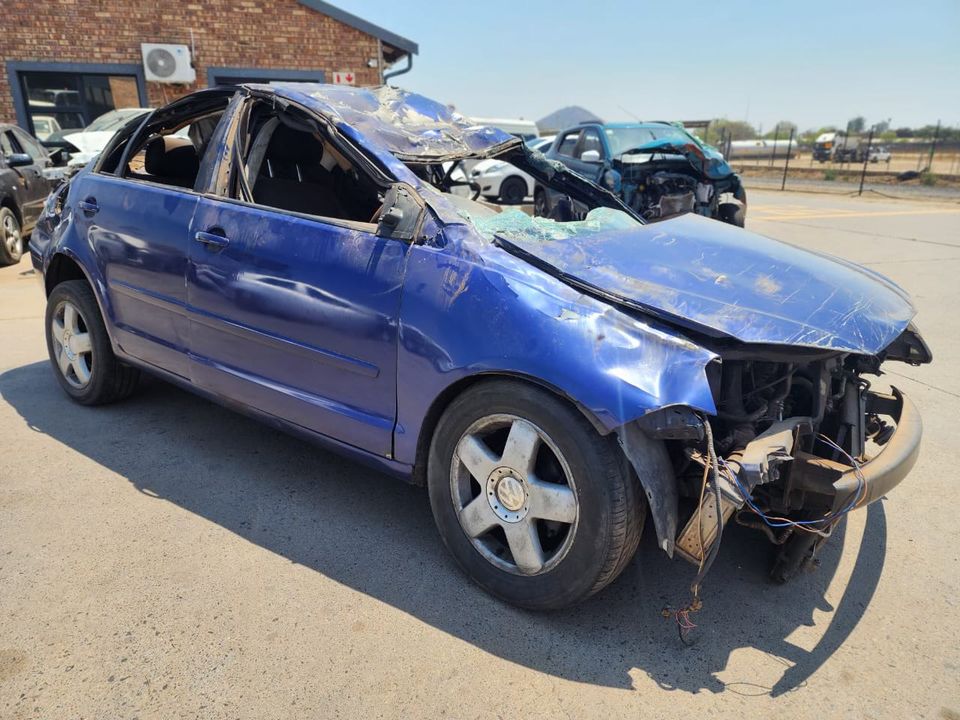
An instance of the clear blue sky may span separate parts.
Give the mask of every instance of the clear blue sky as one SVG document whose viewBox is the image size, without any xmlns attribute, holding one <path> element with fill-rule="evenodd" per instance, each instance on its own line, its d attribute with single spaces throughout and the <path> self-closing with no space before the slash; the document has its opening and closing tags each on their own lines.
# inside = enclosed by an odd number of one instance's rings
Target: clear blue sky
<svg viewBox="0 0 960 720">
<path fill-rule="evenodd" d="M 631 119 L 630 113 L 648 119 L 742 118 L 768 129 L 780 119 L 795 121 L 802 128 L 844 123 L 853 116 L 864 115 L 870 123 L 890 118 L 894 126 L 936 123 L 960 126 L 960 0 L 795 3 L 724 0 L 702 2 L 601 0 L 575 3 L 538 0 L 408 0 L 386 3 L 369 0 L 333 0 L 335 5 L 419 43 L 413 71 L 393 82 L 454 106 L 467 115 L 537 119 L 564 105 L 580 105 L 609 120 Z"/>
</svg>

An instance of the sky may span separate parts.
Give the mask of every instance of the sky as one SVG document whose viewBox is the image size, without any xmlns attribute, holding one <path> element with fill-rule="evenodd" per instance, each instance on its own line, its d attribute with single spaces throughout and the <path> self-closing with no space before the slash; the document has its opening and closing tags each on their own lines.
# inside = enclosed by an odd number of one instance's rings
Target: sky
<svg viewBox="0 0 960 720">
<path fill-rule="evenodd" d="M 791 3 L 729 0 L 563 2 L 538 0 L 407 0 L 387 3 L 370 0 L 333 0 L 333 4 L 420 44 L 412 71 L 390 82 L 450 104 L 469 116 L 538 119 L 566 105 L 580 105 L 609 121 L 637 119 L 697 120 L 721 117 L 770 128 L 781 119 L 794 122 L 802 129 L 843 124 L 861 114 L 869 124 L 889 119 L 893 127 L 933 124 L 960 126 L 960 0 Z"/>
</svg>

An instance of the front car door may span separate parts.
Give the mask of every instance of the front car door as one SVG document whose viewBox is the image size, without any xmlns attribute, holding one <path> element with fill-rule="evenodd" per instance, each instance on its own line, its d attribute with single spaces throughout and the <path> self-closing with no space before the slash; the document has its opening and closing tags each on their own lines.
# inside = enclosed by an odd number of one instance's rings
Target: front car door
<svg viewBox="0 0 960 720">
<path fill-rule="evenodd" d="M 205 390 L 317 433 L 390 458 L 396 407 L 396 349 L 402 280 L 409 242 L 380 234 L 373 218 L 381 205 L 374 182 L 351 158 L 344 140 L 301 115 L 294 117 L 267 102 L 251 99 L 242 125 L 232 142 L 227 142 L 216 187 L 199 202 L 192 225 L 187 278 L 193 382 Z"/>
<path fill-rule="evenodd" d="M 20 128 L 12 127 L 4 131 L 5 139 L 3 146 L 6 155 L 8 145 L 12 153 L 28 154 L 34 162 L 30 165 L 21 166 L 14 169 L 21 179 L 21 204 L 23 229 L 26 233 L 33 227 L 40 214 L 44 201 L 51 188 L 51 184 L 44 174 L 44 170 L 51 164 L 48 154 L 44 148 Z"/>
</svg>

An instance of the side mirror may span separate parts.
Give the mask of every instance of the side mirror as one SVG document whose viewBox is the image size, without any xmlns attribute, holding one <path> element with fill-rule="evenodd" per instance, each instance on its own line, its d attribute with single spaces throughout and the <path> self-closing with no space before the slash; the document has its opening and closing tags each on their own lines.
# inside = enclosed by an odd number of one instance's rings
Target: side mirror
<svg viewBox="0 0 960 720">
<path fill-rule="evenodd" d="M 13 153 L 4 157 L 7 165 L 12 168 L 32 165 L 34 162 L 33 158 L 29 155 L 25 153 Z"/>
<path fill-rule="evenodd" d="M 376 234 L 382 237 L 407 240 L 413 240 L 421 212 L 421 207 L 408 187 L 400 184 L 394 184 L 386 191 Z"/>
<path fill-rule="evenodd" d="M 586 150 L 581 154 L 580 159 L 581 161 L 589 163 L 597 163 L 601 162 L 601 158 L 599 150 Z"/>
</svg>

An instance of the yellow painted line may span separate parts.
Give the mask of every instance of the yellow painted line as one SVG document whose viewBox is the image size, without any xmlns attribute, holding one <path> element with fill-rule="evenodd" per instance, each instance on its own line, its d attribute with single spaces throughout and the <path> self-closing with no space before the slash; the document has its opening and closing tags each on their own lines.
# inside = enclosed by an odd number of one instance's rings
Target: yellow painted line
<svg viewBox="0 0 960 720">
<path fill-rule="evenodd" d="M 806 219 L 849 218 L 884 217 L 920 215 L 955 214 L 960 214 L 960 209 L 918 210 L 859 212 L 840 211 L 804 214 L 783 214 L 767 215 L 750 213 L 748 207 L 748 216 L 754 220 L 767 220 L 772 221 Z"/>
</svg>

